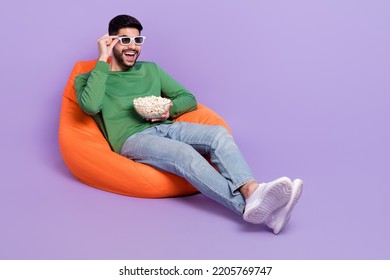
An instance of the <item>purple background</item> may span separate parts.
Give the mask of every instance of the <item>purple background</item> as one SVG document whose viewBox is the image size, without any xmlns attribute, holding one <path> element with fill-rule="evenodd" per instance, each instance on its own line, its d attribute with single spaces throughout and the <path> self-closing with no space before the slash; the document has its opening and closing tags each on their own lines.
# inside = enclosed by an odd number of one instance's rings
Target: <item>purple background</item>
<svg viewBox="0 0 390 280">
<path fill-rule="evenodd" d="M 2 31 L 1 136 L 0 259 L 389 259 L 390 214 L 389 151 L 390 2 L 383 0 L 349 1 L 204 1 L 61 1 L 11 1 L 0 12 Z M 200 102 L 215 110 L 229 123 L 237 141 L 258 179 L 268 181 L 280 176 L 301 177 L 305 182 L 305 190 L 288 227 L 277 237 L 264 227 L 245 223 L 235 214 L 200 195 L 168 199 L 143 199 L 121 196 L 94 189 L 79 182 L 70 174 L 60 155 L 57 137 L 61 95 L 75 61 L 97 58 L 96 40 L 106 32 L 108 20 L 120 13 L 135 15 L 143 23 L 147 40 L 140 59 L 154 61 L 194 93 Z"/>
</svg>

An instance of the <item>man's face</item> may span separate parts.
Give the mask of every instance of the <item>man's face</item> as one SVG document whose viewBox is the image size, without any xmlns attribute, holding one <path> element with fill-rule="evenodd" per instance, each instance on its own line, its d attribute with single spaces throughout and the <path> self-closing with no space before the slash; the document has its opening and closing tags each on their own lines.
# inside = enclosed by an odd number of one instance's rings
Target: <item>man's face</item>
<svg viewBox="0 0 390 280">
<path fill-rule="evenodd" d="M 120 41 L 116 43 L 113 49 L 113 61 L 116 67 L 114 68 L 120 68 L 116 70 L 126 70 L 134 65 L 139 56 L 141 52 L 141 45 L 136 45 L 133 39 L 129 45 L 122 45 Z M 137 28 L 121 28 L 118 33 L 118 37 L 124 36 L 135 37 L 141 35 Z"/>
</svg>

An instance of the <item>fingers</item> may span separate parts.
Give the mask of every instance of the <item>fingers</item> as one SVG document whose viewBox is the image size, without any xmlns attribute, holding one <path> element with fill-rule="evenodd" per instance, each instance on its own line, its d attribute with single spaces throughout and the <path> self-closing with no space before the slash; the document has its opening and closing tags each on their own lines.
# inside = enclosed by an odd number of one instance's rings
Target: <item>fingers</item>
<svg viewBox="0 0 390 280">
<path fill-rule="evenodd" d="M 116 35 L 110 35 L 106 34 L 104 35 L 100 38 L 97 40 L 99 41 L 101 40 L 114 39 L 119 37 Z"/>
<path fill-rule="evenodd" d="M 101 60 L 105 61 L 111 53 L 113 48 L 118 41 L 118 36 L 111 36 L 107 34 L 106 34 L 97 40 L 99 52 L 99 60 Z"/>
<path fill-rule="evenodd" d="M 155 118 L 149 120 L 152 122 L 159 122 L 167 120 L 169 117 L 169 113 L 166 113 L 160 116 L 162 117 L 159 118 Z"/>
<path fill-rule="evenodd" d="M 154 118 L 149 121 L 153 122 L 164 121 L 168 119 L 170 115 L 169 112 L 170 109 L 173 105 L 173 103 L 171 102 L 168 107 L 167 111 L 163 114 L 162 114 L 160 118 Z"/>
<path fill-rule="evenodd" d="M 119 41 L 117 40 L 118 36 L 111 36 L 107 34 L 105 34 L 105 35 L 98 39 L 98 44 L 101 45 L 112 46 L 114 45 Z"/>
</svg>

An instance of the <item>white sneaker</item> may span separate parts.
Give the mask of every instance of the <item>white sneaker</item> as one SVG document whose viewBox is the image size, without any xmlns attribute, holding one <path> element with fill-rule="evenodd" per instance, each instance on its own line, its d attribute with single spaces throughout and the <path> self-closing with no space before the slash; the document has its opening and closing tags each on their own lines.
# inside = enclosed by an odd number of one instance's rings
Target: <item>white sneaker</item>
<svg viewBox="0 0 390 280">
<path fill-rule="evenodd" d="M 285 227 L 289 220 L 291 216 L 294 207 L 298 201 L 300 197 L 303 190 L 303 182 L 301 179 L 297 179 L 293 181 L 291 190 L 291 197 L 287 205 L 271 214 L 271 215 L 267 222 L 267 226 L 272 229 L 273 229 L 274 234 L 278 234 Z"/>
<path fill-rule="evenodd" d="M 244 220 L 251 223 L 258 224 L 265 222 L 274 211 L 284 206 L 288 203 L 291 196 L 291 180 L 285 176 L 268 183 L 259 184 L 259 187 L 255 191 L 250 197 L 246 199 L 246 203 L 245 210 L 243 216 Z"/>
</svg>

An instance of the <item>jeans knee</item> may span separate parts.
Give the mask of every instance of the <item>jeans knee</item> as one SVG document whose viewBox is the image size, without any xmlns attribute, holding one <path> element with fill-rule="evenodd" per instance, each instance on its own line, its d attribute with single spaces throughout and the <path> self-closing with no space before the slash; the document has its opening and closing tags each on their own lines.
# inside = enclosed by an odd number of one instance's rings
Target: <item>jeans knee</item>
<svg viewBox="0 0 390 280">
<path fill-rule="evenodd" d="M 216 125 L 215 127 L 217 131 L 218 132 L 223 134 L 228 133 L 227 129 L 223 126 L 219 125 Z"/>
<path fill-rule="evenodd" d="M 215 138 L 220 138 L 224 139 L 231 138 L 231 135 L 227 129 L 223 126 L 216 126 L 215 129 Z"/>
</svg>

